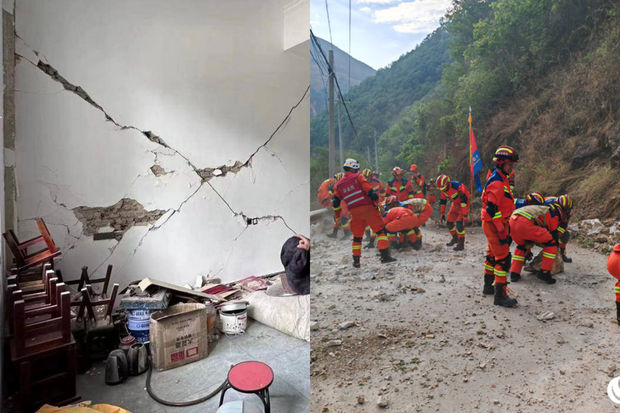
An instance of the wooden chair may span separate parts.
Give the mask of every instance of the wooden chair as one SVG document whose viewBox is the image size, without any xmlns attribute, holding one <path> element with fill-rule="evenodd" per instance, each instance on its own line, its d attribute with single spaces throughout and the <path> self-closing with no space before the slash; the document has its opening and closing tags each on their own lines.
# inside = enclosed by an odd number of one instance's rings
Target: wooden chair
<svg viewBox="0 0 620 413">
<path fill-rule="evenodd" d="M 25 300 L 18 300 L 13 303 L 13 319 L 14 335 L 11 341 L 11 358 L 18 377 L 19 405 L 23 411 L 31 411 L 46 403 L 62 405 L 76 400 L 76 389 L 75 342 L 71 333 L 70 302 L 70 292 L 62 291 L 58 296 L 58 302 L 43 309 L 27 310 Z M 34 321 L 32 316 L 35 312 L 38 317 L 48 314 L 49 318 L 39 321 Z"/>
<path fill-rule="evenodd" d="M 87 284 L 81 290 L 82 299 L 80 303 L 73 303 L 73 305 L 80 305 L 80 309 L 77 315 L 76 323 L 83 319 L 85 323 L 85 329 L 84 334 L 81 338 L 81 350 L 82 356 L 90 360 L 96 360 L 105 358 L 110 351 L 118 347 L 119 341 L 119 335 L 114 322 L 112 315 L 119 288 L 119 284 L 115 283 L 108 298 L 101 298 L 93 294 L 91 286 Z"/>
<path fill-rule="evenodd" d="M 45 232 L 42 235 L 20 243 L 12 229 L 2 234 L 14 258 L 15 268 L 15 272 L 19 274 L 32 267 L 48 262 L 53 265 L 53 260 L 61 255 L 60 250 L 55 245 L 43 220 L 39 219 L 37 223 L 39 230 Z M 45 248 L 33 253 L 29 253 L 28 249 L 34 245 L 43 243 Z"/>
<path fill-rule="evenodd" d="M 89 285 L 91 290 L 91 299 L 93 295 L 103 297 L 107 297 L 107 292 L 113 268 L 113 265 L 108 265 L 105 276 L 102 278 L 90 279 L 87 266 L 82 267 L 80 279 L 64 281 L 66 285 L 77 285 L 78 295 L 75 296 L 73 301 L 81 301 L 82 298 L 81 291 L 86 285 Z M 103 284 L 100 292 L 98 292 L 93 289 L 92 284 Z M 64 279 L 60 270 L 56 270 L 56 274 L 61 280 Z"/>
</svg>

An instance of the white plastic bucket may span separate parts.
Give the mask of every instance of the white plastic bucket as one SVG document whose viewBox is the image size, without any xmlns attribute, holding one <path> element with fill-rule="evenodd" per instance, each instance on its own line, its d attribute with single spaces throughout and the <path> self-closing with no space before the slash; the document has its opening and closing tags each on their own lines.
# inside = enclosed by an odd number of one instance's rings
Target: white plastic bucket
<svg viewBox="0 0 620 413">
<path fill-rule="evenodd" d="M 220 311 L 220 322 L 221 326 L 220 330 L 225 334 L 240 334 L 245 332 L 247 325 L 247 308 L 242 310 L 228 311 Z"/>
<path fill-rule="evenodd" d="M 129 315 L 128 320 L 128 328 L 131 335 L 135 337 L 137 341 L 144 343 L 144 342 L 149 341 L 149 323 L 151 311 L 149 310 L 128 310 Z"/>
</svg>

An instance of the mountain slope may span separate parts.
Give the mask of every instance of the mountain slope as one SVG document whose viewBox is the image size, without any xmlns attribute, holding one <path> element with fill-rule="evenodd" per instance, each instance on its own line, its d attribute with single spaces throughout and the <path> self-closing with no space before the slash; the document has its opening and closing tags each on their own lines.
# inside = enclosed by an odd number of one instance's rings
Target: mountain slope
<svg viewBox="0 0 620 413">
<path fill-rule="evenodd" d="M 374 145 L 373 139 L 387 129 L 395 120 L 403 109 L 424 96 L 435 87 L 440 80 L 444 66 L 449 63 L 448 46 L 449 36 L 445 30 L 439 28 L 413 50 L 404 55 L 387 67 L 379 70 L 376 75 L 363 81 L 360 85 L 351 89 L 345 99 L 358 133 L 358 139 L 354 141 L 354 133 L 348 121 L 343 122 L 343 137 L 345 149 L 351 149 L 364 152 L 368 145 Z M 311 148 L 328 145 L 328 114 L 325 110 L 311 121 Z"/>
<path fill-rule="evenodd" d="M 311 102 L 311 118 L 312 118 L 327 108 L 328 92 L 328 74 L 327 67 L 321 54 L 317 47 L 311 41 L 310 80 L 311 92 L 310 96 Z M 375 75 L 376 71 L 371 67 L 364 63 L 352 57 L 350 59 L 350 83 L 349 80 L 349 54 L 334 46 L 333 45 L 334 57 L 334 69 L 340 85 L 343 94 L 347 93 L 349 89 L 349 83 L 351 87 L 358 85 L 365 79 Z M 322 39 L 317 37 L 320 46 L 326 58 L 329 58 L 328 51 L 332 49 L 332 45 L 328 42 Z M 335 93 L 337 93 L 335 85 Z"/>
</svg>

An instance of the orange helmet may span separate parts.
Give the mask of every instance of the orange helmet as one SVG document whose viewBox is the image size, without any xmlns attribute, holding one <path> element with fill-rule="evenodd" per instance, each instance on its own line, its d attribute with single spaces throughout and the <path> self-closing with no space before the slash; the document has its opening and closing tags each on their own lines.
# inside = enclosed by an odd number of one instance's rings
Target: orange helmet
<svg viewBox="0 0 620 413">
<path fill-rule="evenodd" d="M 493 161 L 497 164 L 502 164 L 508 161 L 518 162 L 519 158 L 518 154 L 515 149 L 511 147 L 506 145 L 501 145 L 503 146 L 498 147 L 493 157 Z"/>
<path fill-rule="evenodd" d="M 405 172 L 399 167 L 394 167 L 392 171 L 392 175 L 396 177 L 397 176 L 401 175 Z"/>
<path fill-rule="evenodd" d="M 437 177 L 436 182 L 436 187 L 441 191 L 445 190 L 448 185 L 450 181 L 450 179 L 447 175 L 443 174 Z"/>
<path fill-rule="evenodd" d="M 545 200 L 543 196 L 538 192 L 533 192 L 529 194 L 528 194 L 526 198 L 526 204 L 529 205 L 544 205 Z"/>
<path fill-rule="evenodd" d="M 417 165 L 415 164 L 411 164 L 410 169 L 411 172 L 416 172 L 417 170 Z"/>
<path fill-rule="evenodd" d="M 556 202 L 560 205 L 560 207 L 566 211 L 568 211 L 572 209 L 573 203 L 572 199 L 568 196 L 570 195 L 564 194 L 566 195 L 561 195 L 557 200 Z"/>
<path fill-rule="evenodd" d="M 370 175 L 371 177 L 372 172 L 369 168 L 365 168 L 361 173 L 366 179 L 369 179 Z"/>
</svg>

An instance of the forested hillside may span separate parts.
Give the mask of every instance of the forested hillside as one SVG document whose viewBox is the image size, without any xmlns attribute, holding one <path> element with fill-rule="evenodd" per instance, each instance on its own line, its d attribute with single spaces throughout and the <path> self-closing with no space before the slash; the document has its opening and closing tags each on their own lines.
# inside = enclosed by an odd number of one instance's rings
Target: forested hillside
<svg viewBox="0 0 620 413">
<path fill-rule="evenodd" d="M 520 152 L 521 162 L 516 166 L 518 195 L 533 190 L 551 194 L 570 193 L 576 200 L 575 214 L 582 217 L 620 217 L 620 127 L 617 121 L 620 107 L 620 7 L 617 1 L 601 0 L 462 0 L 457 0 L 445 18 L 440 29 L 427 39 L 440 35 L 447 42 L 451 63 L 442 66 L 441 80 L 403 110 L 391 105 L 391 101 L 402 102 L 402 97 L 378 88 L 360 100 L 365 82 L 346 95 L 359 132 L 369 128 L 380 133 L 379 162 L 384 178 L 394 165 L 405 167 L 412 162 L 419 164 L 427 177 L 436 176 L 439 171 L 469 183 L 467 112 L 472 107 L 474 131 L 485 169 L 490 166 L 493 150 L 500 144 L 510 144 Z M 325 151 L 316 146 L 325 145 L 325 134 L 319 129 L 318 116 L 312 123 L 311 136 L 313 142 L 312 177 L 327 175 L 324 166 Z M 352 140 L 346 150 L 351 155 L 365 154 L 365 142 Z M 381 74 L 386 85 L 399 76 L 393 70 L 395 63 Z M 441 50 L 426 50 L 428 56 L 440 55 Z M 381 108 L 374 108 L 374 102 L 382 102 Z M 365 107 L 360 101 L 373 102 Z M 416 62 L 422 66 L 429 61 Z"/>
</svg>

